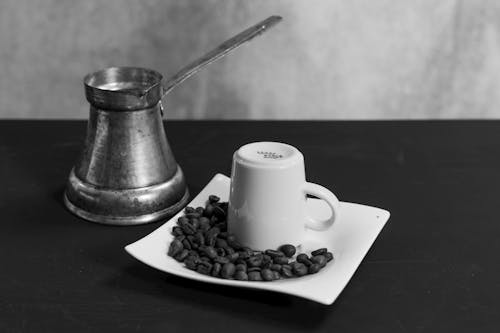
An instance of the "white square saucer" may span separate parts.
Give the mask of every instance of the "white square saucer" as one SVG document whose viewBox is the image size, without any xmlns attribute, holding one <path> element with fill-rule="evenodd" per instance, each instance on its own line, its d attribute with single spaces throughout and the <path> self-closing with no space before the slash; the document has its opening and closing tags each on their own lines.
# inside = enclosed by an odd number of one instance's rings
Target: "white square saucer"
<svg viewBox="0 0 500 333">
<path fill-rule="evenodd" d="M 334 254 L 334 260 L 318 273 L 302 277 L 265 282 L 227 280 L 204 275 L 188 269 L 182 264 L 167 255 L 168 246 L 173 238 L 171 231 L 182 211 L 150 234 L 124 247 L 127 252 L 140 261 L 159 270 L 185 278 L 210 283 L 238 287 L 268 290 L 298 296 L 327 305 L 332 304 L 346 285 L 352 276 L 390 216 L 389 212 L 385 210 L 353 203 L 341 202 L 341 217 L 331 228 L 324 232 L 309 231 L 301 251 L 307 253 L 321 247 L 326 247 Z M 218 173 L 193 200 L 189 205 L 195 207 L 204 205 L 210 194 L 214 194 L 220 197 L 222 201 L 227 201 L 229 194 L 230 178 Z M 311 215 L 321 219 L 329 216 L 330 210 L 327 204 L 321 200 L 315 199 L 308 199 L 307 205 Z"/>
</svg>

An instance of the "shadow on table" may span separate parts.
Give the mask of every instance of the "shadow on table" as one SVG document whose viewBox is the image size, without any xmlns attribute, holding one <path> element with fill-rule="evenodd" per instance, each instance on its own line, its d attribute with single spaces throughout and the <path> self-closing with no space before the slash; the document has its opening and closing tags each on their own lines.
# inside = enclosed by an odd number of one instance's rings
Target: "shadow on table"
<svg viewBox="0 0 500 333">
<path fill-rule="evenodd" d="M 268 291 L 248 289 L 203 283 L 178 277 L 173 275 L 157 271 L 149 267 L 139 264 L 133 264 L 124 268 L 121 277 L 107 282 L 111 288 L 118 288 L 161 297 L 175 298 L 175 302 L 179 302 L 190 305 L 194 308 L 202 309 L 209 305 L 211 309 L 218 309 L 223 313 L 228 313 L 232 316 L 236 315 L 243 319 L 269 322 L 276 326 L 286 328 L 312 329 L 320 327 L 327 315 L 334 310 L 334 306 L 326 306 L 304 299 L 292 296 Z"/>
<path fill-rule="evenodd" d="M 65 205 L 64 204 L 64 198 L 65 186 L 59 186 L 56 190 L 52 191 L 51 196 L 55 203 L 61 208 L 67 209 Z"/>
</svg>

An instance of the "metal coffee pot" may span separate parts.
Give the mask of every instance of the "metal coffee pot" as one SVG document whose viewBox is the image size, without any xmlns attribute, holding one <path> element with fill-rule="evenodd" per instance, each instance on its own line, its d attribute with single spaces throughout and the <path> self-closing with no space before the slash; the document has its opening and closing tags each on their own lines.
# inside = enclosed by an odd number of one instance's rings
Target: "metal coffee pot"
<svg viewBox="0 0 500 333">
<path fill-rule="evenodd" d="M 189 194 L 181 167 L 177 164 L 165 134 L 162 118 L 163 111 L 161 100 L 171 89 L 206 65 L 218 59 L 245 42 L 260 34 L 281 20 L 279 16 L 272 16 L 267 19 L 245 30 L 182 69 L 168 81 L 163 81 L 162 75 L 154 70 L 132 67 L 111 67 L 87 75 L 84 80 L 86 98 L 90 104 L 90 112 L 83 152 L 70 173 L 64 197 L 65 204 L 70 211 L 82 218 L 95 222 L 118 225 L 130 225 L 146 223 L 169 217 L 186 205 L 189 198 Z"/>
</svg>

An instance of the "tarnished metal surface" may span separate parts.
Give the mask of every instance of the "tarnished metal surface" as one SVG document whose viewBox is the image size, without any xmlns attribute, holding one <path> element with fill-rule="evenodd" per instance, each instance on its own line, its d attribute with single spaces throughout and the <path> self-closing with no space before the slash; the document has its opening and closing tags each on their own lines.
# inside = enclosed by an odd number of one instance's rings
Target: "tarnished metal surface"
<svg viewBox="0 0 500 333">
<path fill-rule="evenodd" d="M 86 138 L 82 153 L 70 174 L 65 195 L 66 206 L 75 214 L 88 220 L 107 224 L 126 225 L 146 223 L 170 216 L 187 204 L 188 193 L 183 173 L 176 161 L 166 137 L 162 120 L 160 74 L 150 70 L 137 68 L 122 67 L 112 68 L 89 75 L 85 78 L 86 96 L 91 105 Z M 156 97 L 141 104 L 139 99 L 133 100 L 138 95 L 136 89 L 157 84 L 151 95 Z M 136 105 L 132 108 L 126 107 L 120 109 L 115 106 L 126 106 L 129 102 Z"/>
<path fill-rule="evenodd" d="M 75 168 L 75 175 L 81 179 L 85 179 L 89 184 L 102 187 L 120 189 L 144 187 L 167 181 L 176 173 L 177 165 L 167 140 L 162 121 L 159 105 L 155 107 L 138 111 L 128 112 L 101 110 L 91 106 L 86 138 L 83 153 Z"/>
<path fill-rule="evenodd" d="M 173 178 L 166 182 L 151 186 L 132 189 L 116 189 L 95 187 L 79 179 L 72 170 L 69 178 L 64 200 L 67 207 L 75 214 L 87 220 L 106 224 L 125 225 L 135 225 L 154 221 L 171 216 L 187 204 L 189 198 L 189 194 L 184 181 L 184 176 L 179 166 Z"/>
</svg>

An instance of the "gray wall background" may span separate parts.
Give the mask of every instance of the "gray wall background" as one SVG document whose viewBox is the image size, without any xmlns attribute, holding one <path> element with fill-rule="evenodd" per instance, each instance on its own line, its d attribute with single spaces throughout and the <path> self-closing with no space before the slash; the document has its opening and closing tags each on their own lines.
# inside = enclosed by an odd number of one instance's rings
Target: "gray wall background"
<svg viewBox="0 0 500 333">
<path fill-rule="evenodd" d="M 187 63 L 237 32 L 272 14 L 283 15 L 284 21 L 272 30 L 191 78 L 166 98 L 167 118 L 186 119 L 299 119 L 500 118 L 500 1 L 434 0 L 409 1 L 395 0 L 360 1 L 310 0 L 162 0 L 141 1 L 123 0 L 44 0 L 5 0 L 0 3 L 0 118 L 88 118 L 88 105 L 84 98 L 82 79 L 85 74 L 109 66 L 127 65 L 148 67 L 160 71 L 167 77 Z"/>
</svg>

